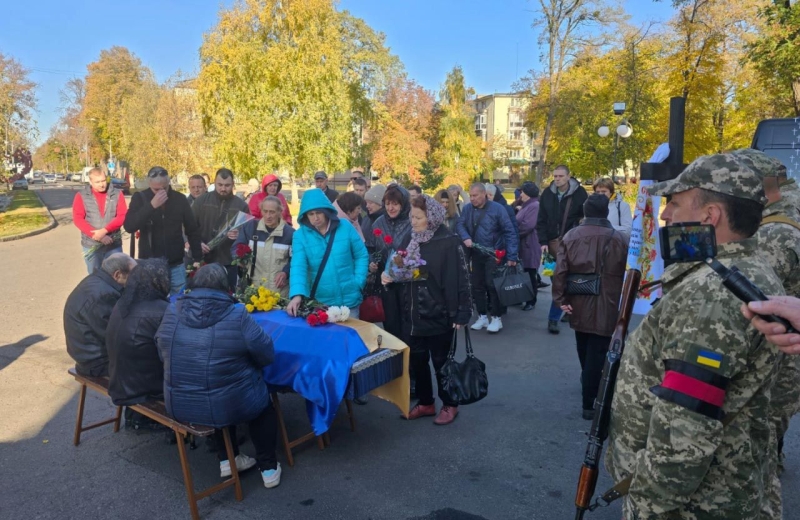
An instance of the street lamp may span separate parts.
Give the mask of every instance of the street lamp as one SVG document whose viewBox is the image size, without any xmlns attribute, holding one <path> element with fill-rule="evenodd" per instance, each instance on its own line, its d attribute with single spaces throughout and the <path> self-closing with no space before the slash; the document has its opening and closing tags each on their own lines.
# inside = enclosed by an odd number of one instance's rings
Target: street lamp
<svg viewBox="0 0 800 520">
<path fill-rule="evenodd" d="M 613 159 L 612 178 L 615 176 L 617 168 L 616 164 L 617 160 L 617 151 L 620 137 L 627 140 L 632 134 L 633 130 L 627 119 L 622 119 L 617 126 L 614 137 L 614 146 Z M 597 131 L 598 134 L 602 139 L 610 135 L 610 129 L 606 121 L 603 121 Z M 623 102 L 617 102 L 613 104 L 613 111 L 616 116 L 622 116 L 626 109 L 626 104 Z"/>
</svg>

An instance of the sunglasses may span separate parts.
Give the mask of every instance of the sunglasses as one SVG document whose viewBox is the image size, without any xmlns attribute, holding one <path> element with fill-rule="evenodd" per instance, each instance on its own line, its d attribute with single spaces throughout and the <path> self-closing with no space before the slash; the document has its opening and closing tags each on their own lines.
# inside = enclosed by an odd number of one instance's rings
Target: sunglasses
<svg viewBox="0 0 800 520">
<path fill-rule="evenodd" d="M 152 171 L 148 173 L 148 178 L 153 178 L 162 176 L 164 177 L 168 176 L 168 172 L 167 171 L 163 169 L 159 169 L 159 170 Z"/>
</svg>

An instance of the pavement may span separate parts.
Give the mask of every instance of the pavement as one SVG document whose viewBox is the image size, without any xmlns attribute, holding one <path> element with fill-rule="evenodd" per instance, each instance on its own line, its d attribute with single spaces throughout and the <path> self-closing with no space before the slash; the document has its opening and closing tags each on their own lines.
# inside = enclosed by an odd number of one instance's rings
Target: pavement
<svg viewBox="0 0 800 520">
<path fill-rule="evenodd" d="M 580 385 L 573 333 L 562 323 L 560 336 L 552 336 L 545 331 L 550 289 L 544 289 L 533 312 L 510 309 L 503 332 L 490 337 L 486 332 L 473 333 L 475 353 L 487 366 L 491 392 L 485 400 L 463 408 L 453 425 L 436 428 L 431 420 L 403 421 L 394 406 L 371 397 L 367 406 L 356 406 L 357 431 L 350 432 L 343 413 L 331 429 L 332 446 L 320 452 L 313 443 L 296 451 L 296 466 L 289 469 L 279 451 L 284 473 L 279 488 L 264 490 L 257 472 L 243 473 L 244 500 L 237 503 L 229 489 L 200 502 L 200 512 L 203 519 L 359 519 L 469 520 L 573 518 L 576 482 L 590 424 L 580 418 Z M 177 451 L 161 434 L 140 434 L 103 427 L 83 433 L 80 447 L 72 446 L 78 387 L 66 371 L 73 364 L 65 350 L 62 323 L 63 304 L 72 288 L 86 275 L 77 230 L 71 223 L 71 203 L 75 192 L 69 188 L 47 186 L 39 191 L 60 225 L 44 234 L 0 245 L 0 284 L 4 296 L 0 301 L 0 450 L 0 518 L 76 519 L 81 518 L 190 518 Z M 800 502 L 800 425 L 795 421 L 786 441 L 786 471 L 783 477 L 785 519 L 799 518 Z M 189 456 L 197 489 L 218 482 L 218 462 L 201 444 Z M 302 400 L 290 395 L 282 400 L 290 434 L 304 433 L 308 427 Z M 86 421 L 110 417 L 114 410 L 109 400 L 87 392 Z M 620 520 L 619 504 L 590 513 L 586 519 Z M 612 484 L 603 472 L 597 490 L 604 490 Z M 242 451 L 254 454 L 249 442 Z"/>
</svg>

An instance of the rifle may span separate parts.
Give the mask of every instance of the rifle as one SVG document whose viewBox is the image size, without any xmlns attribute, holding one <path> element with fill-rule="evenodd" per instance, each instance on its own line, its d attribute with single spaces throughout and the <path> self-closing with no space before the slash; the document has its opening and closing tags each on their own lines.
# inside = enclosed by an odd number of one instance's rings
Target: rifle
<svg viewBox="0 0 800 520">
<path fill-rule="evenodd" d="M 590 431 L 585 457 L 580 473 L 575 502 L 576 508 L 576 520 L 583 519 L 585 512 L 594 510 L 600 503 L 590 504 L 596 488 L 603 445 L 608 435 L 612 401 L 621 358 L 624 348 L 629 323 L 641 280 L 641 272 L 635 269 L 628 269 L 622 290 L 622 299 L 620 311 L 603 368 L 601 384 L 594 406 L 594 417 Z"/>
</svg>

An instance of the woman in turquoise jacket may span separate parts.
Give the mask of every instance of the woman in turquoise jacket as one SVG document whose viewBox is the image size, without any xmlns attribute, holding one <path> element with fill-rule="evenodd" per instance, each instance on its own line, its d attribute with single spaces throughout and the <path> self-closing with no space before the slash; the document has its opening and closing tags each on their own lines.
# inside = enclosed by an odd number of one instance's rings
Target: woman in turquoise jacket
<svg viewBox="0 0 800 520">
<path fill-rule="evenodd" d="M 368 272 L 369 257 L 361 237 L 349 222 L 340 221 L 337 212 L 324 193 L 317 188 L 305 192 L 301 202 L 301 210 L 299 216 L 300 228 L 294 233 L 290 271 L 290 302 L 286 309 L 289 314 L 294 316 L 303 298 L 311 298 L 329 306 L 346 306 L 350 308 L 350 316 L 358 319 L 358 309 L 363 299 L 362 292 L 365 285 Z M 315 291 L 313 286 L 329 242 L 332 237 L 333 242 L 328 260 Z"/>
</svg>

